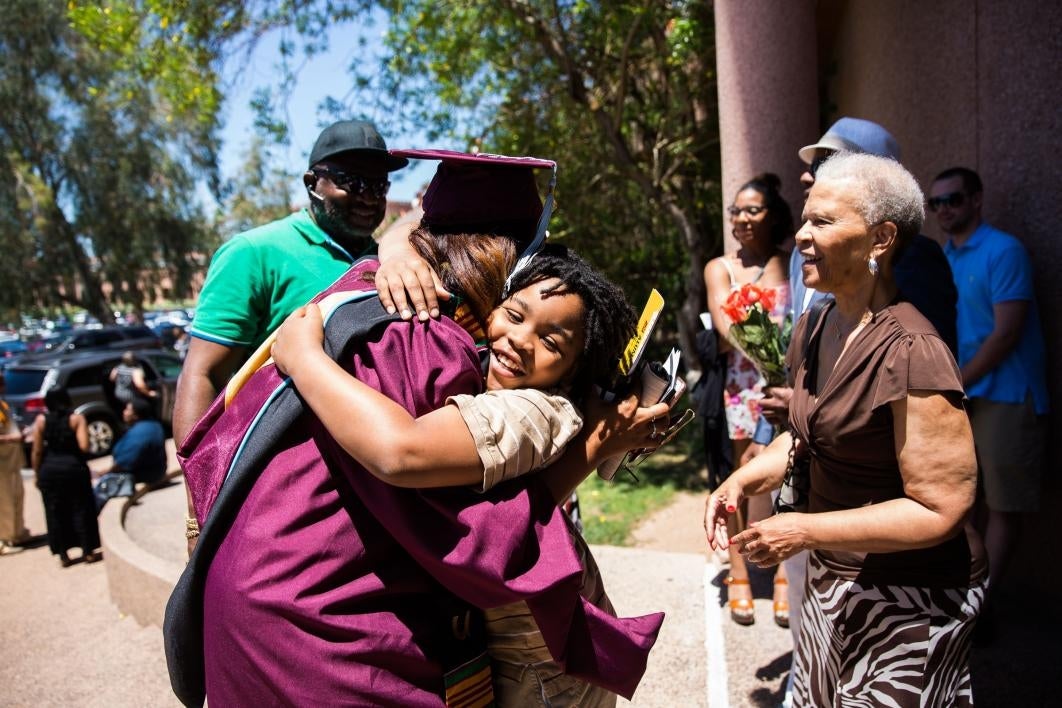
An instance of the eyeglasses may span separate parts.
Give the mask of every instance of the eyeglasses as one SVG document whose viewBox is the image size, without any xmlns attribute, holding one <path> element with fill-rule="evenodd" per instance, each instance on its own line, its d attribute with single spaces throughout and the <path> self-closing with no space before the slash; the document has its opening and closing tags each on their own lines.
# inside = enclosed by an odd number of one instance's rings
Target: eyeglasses
<svg viewBox="0 0 1062 708">
<path fill-rule="evenodd" d="M 326 169 L 318 169 L 313 172 L 319 176 L 325 175 L 339 188 L 351 194 L 360 195 L 368 195 L 375 198 L 385 198 L 391 183 L 385 178 L 372 179 L 346 173 L 331 167 Z"/>
<path fill-rule="evenodd" d="M 936 212 L 942 206 L 946 205 L 950 208 L 957 208 L 963 205 L 966 199 L 965 193 L 961 192 L 953 192 L 951 193 L 927 199 L 927 205 L 931 212 Z"/>
<path fill-rule="evenodd" d="M 832 154 L 826 154 L 816 157 L 809 166 L 808 171 L 814 179 L 816 176 L 817 172 L 824 162 L 830 158 Z"/>
<path fill-rule="evenodd" d="M 727 210 L 728 214 L 733 218 L 738 217 L 743 212 L 749 216 L 754 217 L 766 211 L 768 207 L 762 206 L 748 206 L 744 207 L 730 206 Z"/>
</svg>

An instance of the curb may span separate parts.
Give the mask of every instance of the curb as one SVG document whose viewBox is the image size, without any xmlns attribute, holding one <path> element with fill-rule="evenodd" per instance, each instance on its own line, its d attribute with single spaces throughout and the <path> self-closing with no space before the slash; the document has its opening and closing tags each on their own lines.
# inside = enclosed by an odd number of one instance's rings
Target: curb
<svg viewBox="0 0 1062 708">
<path fill-rule="evenodd" d="M 160 558 L 144 550 L 127 534 L 124 525 L 127 512 L 144 495 L 151 492 L 154 488 L 143 488 L 120 504 L 106 504 L 98 520 L 110 598 L 122 614 L 132 616 L 141 626 L 152 625 L 162 628 L 166 603 L 183 570 L 182 564 Z M 169 472 L 164 480 L 168 482 L 181 474 L 180 470 Z"/>
</svg>

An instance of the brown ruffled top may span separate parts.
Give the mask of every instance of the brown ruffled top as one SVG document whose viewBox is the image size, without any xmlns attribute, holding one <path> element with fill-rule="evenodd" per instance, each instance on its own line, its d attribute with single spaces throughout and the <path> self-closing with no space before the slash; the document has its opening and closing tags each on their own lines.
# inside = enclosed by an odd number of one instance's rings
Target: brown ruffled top
<svg viewBox="0 0 1062 708">
<path fill-rule="evenodd" d="M 787 358 L 795 391 L 790 404 L 790 426 L 807 443 L 812 456 L 809 513 L 857 508 L 905 496 L 895 448 L 891 402 L 904 398 L 911 390 L 939 392 L 959 407 L 964 397 L 959 370 L 951 353 L 932 326 L 910 303 L 897 302 L 876 313 L 840 358 L 819 392 L 815 390 L 814 362 L 804 362 L 803 342 L 807 316 L 796 325 Z M 972 558 L 965 534 L 960 535 L 931 548 L 889 553 L 819 552 L 832 568 L 860 582 L 937 587 L 961 587 L 984 572 L 983 560 Z M 830 305 L 812 333 L 812 343 L 822 332 Z"/>
</svg>

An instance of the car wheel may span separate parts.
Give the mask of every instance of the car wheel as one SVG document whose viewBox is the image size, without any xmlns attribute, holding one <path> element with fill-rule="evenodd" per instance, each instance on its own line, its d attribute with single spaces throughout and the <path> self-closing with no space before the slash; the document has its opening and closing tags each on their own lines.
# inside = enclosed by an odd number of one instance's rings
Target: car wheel
<svg viewBox="0 0 1062 708">
<path fill-rule="evenodd" d="M 109 419 L 103 416 L 97 416 L 88 418 L 87 424 L 89 443 L 89 449 L 88 454 L 93 457 L 98 457 L 110 454 L 116 438 L 116 429 L 114 423 Z"/>
</svg>

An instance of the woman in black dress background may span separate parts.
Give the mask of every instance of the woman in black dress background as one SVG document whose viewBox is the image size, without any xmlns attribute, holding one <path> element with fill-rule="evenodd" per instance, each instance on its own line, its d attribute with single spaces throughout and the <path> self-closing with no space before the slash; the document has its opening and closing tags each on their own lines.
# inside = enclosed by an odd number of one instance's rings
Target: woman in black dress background
<svg viewBox="0 0 1062 708">
<path fill-rule="evenodd" d="M 66 552 L 73 547 L 81 547 L 84 562 L 95 562 L 101 559 L 99 533 L 90 473 L 85 454 L 89 446 L 87 423 L 83 415 L 72 412 L 72 403 L 66 388 L 56 387 L 46 391 L 45 402 L 48 412 L 37 416 L 33 428 L 32 464 L 45 509 L 49 546 L 53 554 L 58 555 L 63 566 L 67 567 L 73 562 Z"/>
</svg>

